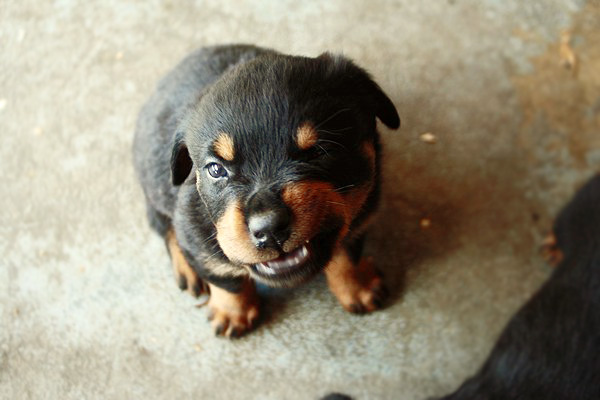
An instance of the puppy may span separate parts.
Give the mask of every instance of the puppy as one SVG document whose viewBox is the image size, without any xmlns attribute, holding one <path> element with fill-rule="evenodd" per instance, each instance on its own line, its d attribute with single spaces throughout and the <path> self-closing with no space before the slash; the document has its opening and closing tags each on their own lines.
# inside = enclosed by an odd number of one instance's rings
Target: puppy
<svg viewBox="0 0 600 400">
<path fill-rule="evenodd" d="M 331 290 L 346 310 L 358 313 L 373 311 L 380 307 L 385 295 L 383 283 L 373 266 L 361 257 L 366 228 L 378 202 L 380 179 L 379 153 L 380 149 L 376 118 L 392 129 L 399 129 L 400 119 L 392 102 L 365 71 L 346 58 L 325 53 L 316 58 L 296 57 L 253 46 L 237 45 L 203 48 L 191 54 L 163 79 L 139 114 L 134 141 L 134 163 L 145 197 L 150 225 L 165 239 L 179 286 L 197 296 L 205 289 L 209 292 L 209 318 L 216 334 L 231 337 L 239 336 L 253 327 L 259 315 L 259 304 L 254 285 L 255 280 L 274 287 L 293 287 L 324 270 Z"/>
<path fill-rule="evenodd" d="M 596 176 L 585 185 L 562 211 L 556 221 L 553 231 L 562 260 L 550 278 L 508 323 L 484 365 L 476 375 L 468 380 L 454 393 L 442 398 L 448 400 L 525 399 L 529 400 L 568 399 L 600 399 L 600 176 Z"/>
<path fill-rule="evenodd" d="M 600 176 L 596 176 L 587 183 L 561 212 L 555 223 L 553 230 L 555 245 L 560 253 L 560 263 L 550 278 L 526 304 L 514 315 L 505 328 L 484 365 L 477 374 L 463 383 L 457 391 L 437 400 L 600 400 Z M 321 400 L 352 399 L 344 394 L 332 393 Z"/>
</svg>

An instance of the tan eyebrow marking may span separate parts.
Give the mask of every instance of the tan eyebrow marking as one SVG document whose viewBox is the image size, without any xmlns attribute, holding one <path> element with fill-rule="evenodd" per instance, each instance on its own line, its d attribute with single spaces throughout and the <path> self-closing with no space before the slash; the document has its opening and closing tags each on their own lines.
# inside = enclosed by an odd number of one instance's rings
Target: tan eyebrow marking
<svg viewBox="0 0 600 400">
<path fill-rule="evenodd" d="M 310 122 L 305 122 L 298 127 L 297 132 L 296 140 L 297 144 L 300 149 L 305 150 L 309 149 L 317 143 L 318 137 L 317 132 L 314 127 Z"/>
<path fill-rule="evenodd" d="M 230 161 L 234 159 L 235 154 L 235 150 L 233 140 L 229 134 L 221 132 L 216 140 L 213 145 L 213 149 L 217 155 L 225 160 Z"/>
</svg>

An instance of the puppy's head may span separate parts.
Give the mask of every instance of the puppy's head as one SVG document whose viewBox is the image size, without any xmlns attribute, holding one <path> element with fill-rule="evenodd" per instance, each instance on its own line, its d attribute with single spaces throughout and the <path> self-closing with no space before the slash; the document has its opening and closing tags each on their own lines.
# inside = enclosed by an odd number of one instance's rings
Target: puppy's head
<svg viewBox="0 0 600 400">
<path fill-rule="evenodd" d="M 290 286 L 303 281 L 322 269 L 330 259 L 334 248 L 346 235 L 372 193 L 378 173 L 378 137 L 376 129 L 376 117 L 391 128 L 399 128 L 400 120 L 393 104 L 366 72 L 344 58 L 324 54 L 317 58 L 308 58 L 277 55 L 261 57 L 233 69 L 213 85 L 184 119 L 176 136 L 172 160 L 173 185 L 180 185 L 192 174 L 202 203 L 215 226 L 217 243 L 231 263 L 248 270 L 254 278 L 273 286 Z"/>
</svg>

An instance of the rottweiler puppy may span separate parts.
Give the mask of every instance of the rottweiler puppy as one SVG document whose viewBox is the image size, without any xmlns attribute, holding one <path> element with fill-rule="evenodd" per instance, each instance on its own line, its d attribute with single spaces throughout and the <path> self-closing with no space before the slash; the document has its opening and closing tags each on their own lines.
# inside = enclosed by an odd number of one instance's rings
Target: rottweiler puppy
<svg viewBox="0 0 600 400">
<path fill-rule="evenodd" d="M 399 128 L 400 120 L 393 103 L 365 71 L 345 57 L 325 53 L 315 58 L 284 55 L 272 50 L 246 45 L 205 47 L 192 53 L 164 78 L 140 112 L 134 140 L 134 164 L 145 195 L 150 225 L 165 239 L 179 286 L 197 296 L 204 290 L 210 293 L 208 304 L 211 323 L 217 334 L 232 337 L 239 336 L 253 327 L 259 315 L 259 304 L 255 288 L 255 280 L 274 287 L 293 287 L 324 270 L 330 288 L 345 309 L 358 313 L 374 311 L 380 307 L 386 293 L 381 278 L 372 265 L 361 257 L 366 228 L 377 205 L 380 189 L 379 141 L 376 118 L 392 129 Z"/>
<path fill-rule="evenodd" d="M 570 399 L 585 400 L 600 399 L 600 176 L 596 176 L 587 183 L 561 212 L 555 222 L 553 230 L 561 260 L 551 277 L 508 323 L 484 365 L 476 375 L 468 380 L 454 393 L 442 398 L 446 400 L 465 400 L 520 399 L 526 400 Z"/>
</svg>

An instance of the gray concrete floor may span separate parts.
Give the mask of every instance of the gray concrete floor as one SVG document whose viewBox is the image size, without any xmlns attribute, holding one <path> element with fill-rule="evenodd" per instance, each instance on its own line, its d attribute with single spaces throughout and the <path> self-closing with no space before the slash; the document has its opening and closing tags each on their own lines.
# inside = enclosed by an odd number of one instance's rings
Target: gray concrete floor
<svg viewBox="0 0 600 400">
<path fill-rule="evenodd" d="M 363 399 L 420 399 L 452 390 L 481 364 L 503 324 L 550 273 L 536 249 L 557 210 L 581 182 L 600 168 L 600 1 L 552 0 L 345 1 L 311 2 L 254 0 L 245 2 L 105 1 L 101 2 L 0 0 L 0 194 L 0 399 L 153 398 L 312 399 L 336 389 Z M 162 241 L 150 231 L 145 220 L 141 190 L 134 179 L 130 151 L 136 113 L 160 76 L 191 50 L 202 45 L 234 42 L 254 43 L 294 54 L 316 55 L 325 50 L 342 52 L 370 70 L 398 107 L 404 124 L 400 132 L 382 131 L 385 149 L 385 194 L 378 222 L 366 249 L 385 272 L 394 296 L 385 310 L 362 318 L 347 314 L 338 305 L 321 278 L 293 291 L 268 293 L 267 320 L 255 333 L 235 342 L 214 338 L 205 320 L 206 310 L 194 308 L 197 301 L 177 290 Z M 435 145 L 419 140 L 426 131 L 437 135 Z M 575 68 L 563 66 L 574 53 Z M 431 220 L 429 228 L 419 226 L 423 217 Z"/>
</svg>

